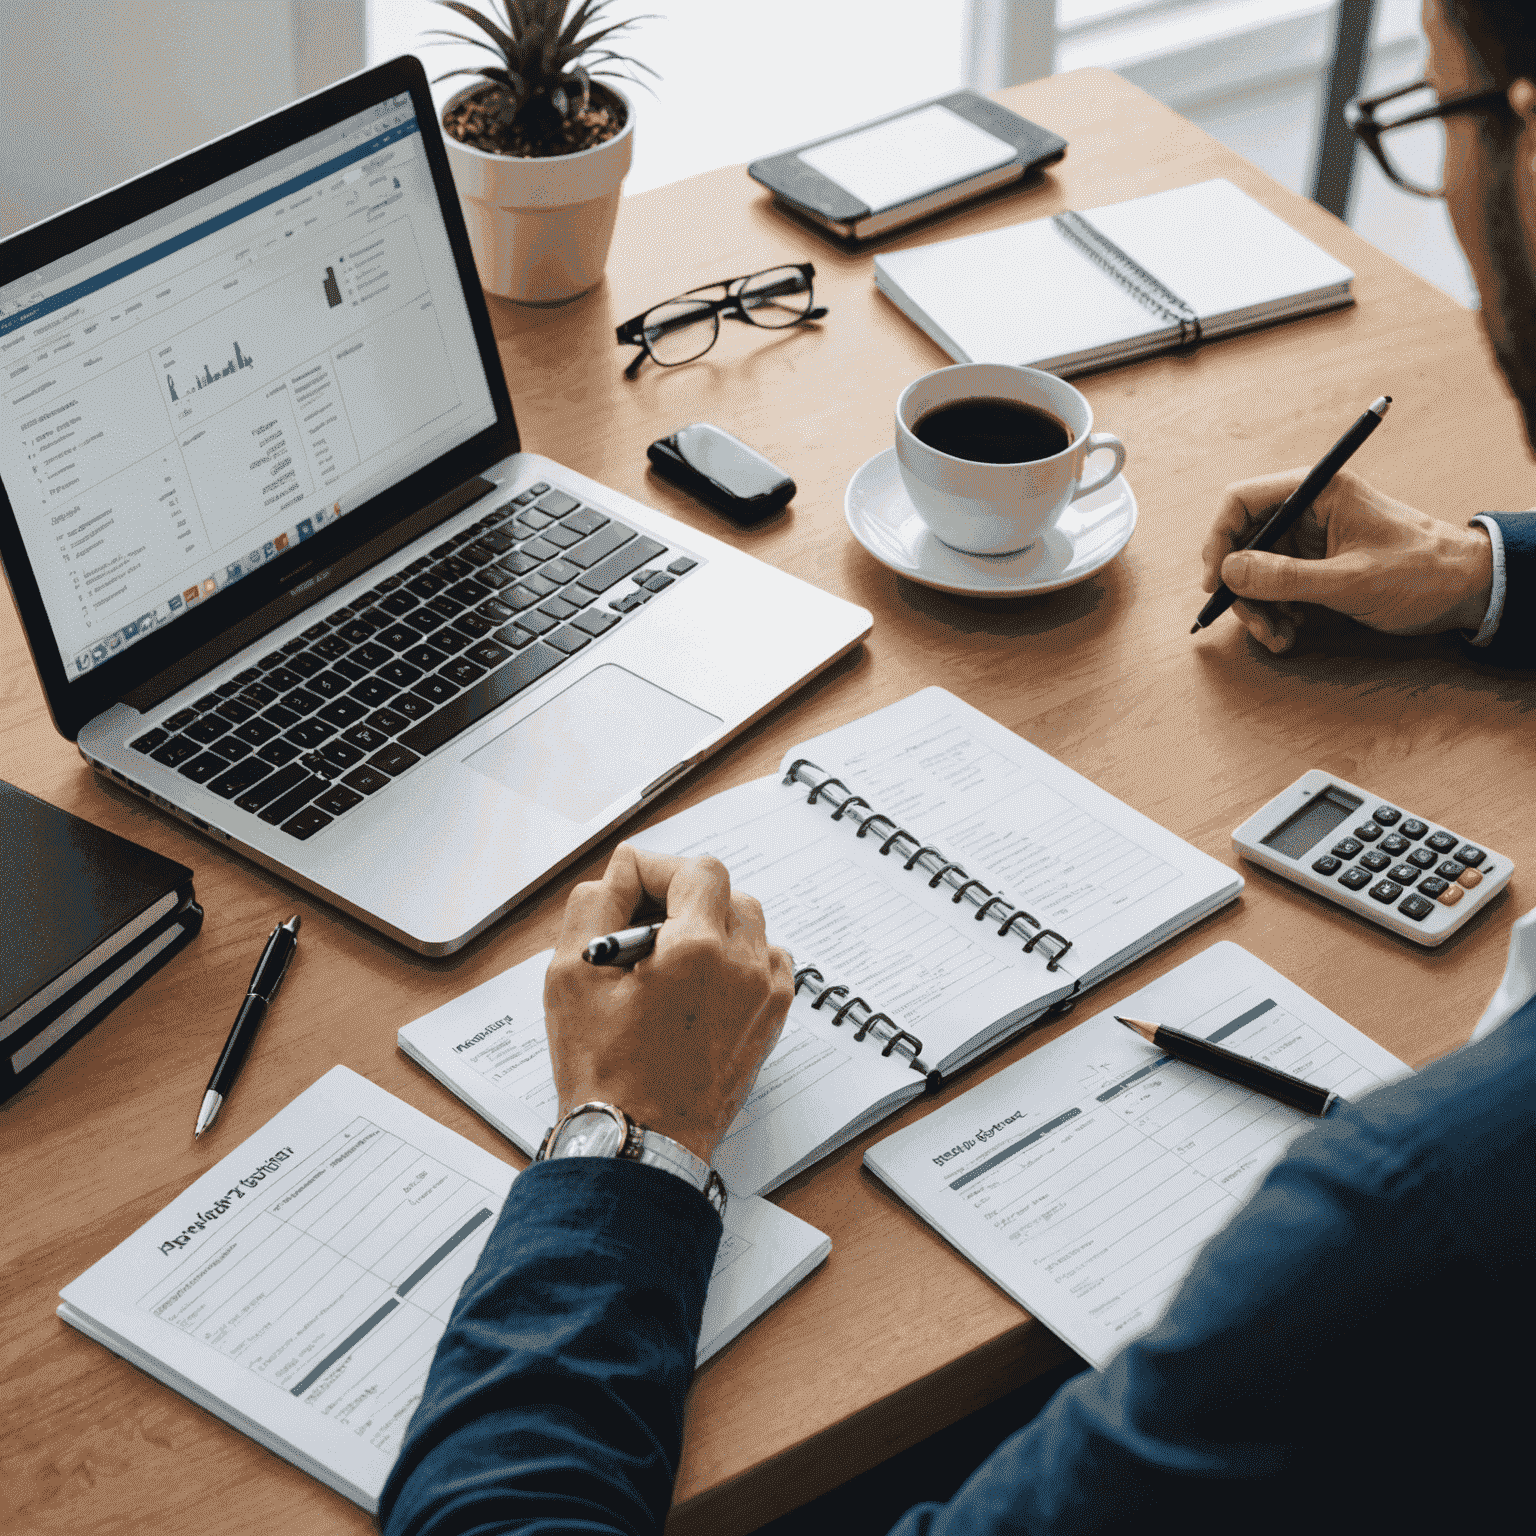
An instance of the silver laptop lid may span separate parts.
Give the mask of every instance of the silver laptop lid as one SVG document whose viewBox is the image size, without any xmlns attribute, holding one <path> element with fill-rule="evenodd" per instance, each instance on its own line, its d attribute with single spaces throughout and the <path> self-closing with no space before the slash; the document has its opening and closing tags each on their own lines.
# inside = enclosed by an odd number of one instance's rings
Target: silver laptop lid
<svg viewBox="0 0 1536 1536">
<path fill-rule="evenodd" d="M 67 736 L 117 700 L 168 693 L 464 503 L 453 488 L 518 446 L 511 411 L 443 152 L 420 64 L 404 59 L 361 74 L 0 244 L 0 552 L 57 725 Z"/>
</svg>

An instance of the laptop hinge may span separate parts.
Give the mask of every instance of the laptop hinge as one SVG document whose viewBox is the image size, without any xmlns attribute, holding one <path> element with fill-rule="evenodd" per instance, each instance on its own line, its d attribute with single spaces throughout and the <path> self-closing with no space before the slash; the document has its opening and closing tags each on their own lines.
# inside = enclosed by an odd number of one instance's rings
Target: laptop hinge
<svg viewBox="0 0 1536 1536">
<path fill-rule="evenodd" d="M 142 714 L 293 617 L 472 503 L 497 489 L 496 483 L 476 475 L 397 524 L 357 550 L 334 561 L 319 580 L 305 583 L 301 590 L 281 596 L 123 696 L 122 701 Z"/>
</svg>

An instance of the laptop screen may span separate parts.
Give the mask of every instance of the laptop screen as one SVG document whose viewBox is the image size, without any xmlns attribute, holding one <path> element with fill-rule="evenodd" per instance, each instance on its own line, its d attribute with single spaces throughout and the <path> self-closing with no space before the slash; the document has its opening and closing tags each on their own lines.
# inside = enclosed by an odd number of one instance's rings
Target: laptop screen
<svg viewBox="0 0 1536 1536">
<path fill-rule="evenodd" d="M 389 487 L 495 423 L 496 413 L 409 92 L 396 95 L 0 288 L 0 473 L 69 679 L 77 682 L 153 632 L 220 601 L 222 593 Z"/>
</svg>

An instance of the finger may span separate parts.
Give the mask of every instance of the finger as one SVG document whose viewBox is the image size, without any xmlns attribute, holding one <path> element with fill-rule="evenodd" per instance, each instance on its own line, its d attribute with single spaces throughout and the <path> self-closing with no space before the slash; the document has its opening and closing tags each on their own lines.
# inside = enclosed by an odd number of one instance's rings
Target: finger
<svg viewBox="0 0 1536 1536">
<path fill-rule="evenodd" d="M 563 957 L 581 951 L 592 938 L 634 925 L 648 908 L 659 914 L 665 910 L 667 886 L 682 860 L 674 856 L 641 851 L 628 844 L 618 845 L 601 880 L 582 883 L 573 889 L 566 905 L 556 951 Z"/>
<path fill-rule="evenodd" d="M 1221 567 L 1222 578 L 1236 594 L 1259 602 L 1287 604 L 1312 603 L 1350 613 L 1358 594 L 1361 560 L 1348 555 L 1306 560 L 1271 552 L 1251 550 L 1230 554 Z"/>
<path fill-rule="evenodd" d="M 658 939 L 658 953 L 662 950 L 669 933 L 696 938 L 702 933 L 716 937 L 723 942 L 729 933 L 733 916 L 729 874 L 721 861 L 709 856 L 681 859 L 666 889 L 667 926 Z"/>
<path fill-rule="evenodd" d="M 1295 638 L 1295 625 L 1271 607 L 1236 601 L 1231 609 L 1255 640 L 1277 655 L 1291 647 Z"/>
<path fill-rule="evenodd" d="M 748 944 L 754 957 L 761 959 L 767 952 L 766 920 L 761 903 L 754 897 L 744 892 L 733 892 L 731 902 L 734 918 L 733 937 L 739 936 Z"/>
<path fill-rule="evenodd" d="M 1288 470 L 1235 483 L 1225 490 L 1215 520 L 1202 548 L 1202 589 L 1213 593 L 1221 579 L 1221 566 L 1225 557 L 1255 533 L 1271 513 L 1300 483 L 1306 472 L 1301 470 Z"/>
</svg>

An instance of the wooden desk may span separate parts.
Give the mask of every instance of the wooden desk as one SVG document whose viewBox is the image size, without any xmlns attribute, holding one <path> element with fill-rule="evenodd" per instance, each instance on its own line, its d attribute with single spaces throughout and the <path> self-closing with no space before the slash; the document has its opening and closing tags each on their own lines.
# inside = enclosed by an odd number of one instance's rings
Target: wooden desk
<svg viewBox="0 0 1536 1536">
<path fill-rule="evenodd" d="M 526 443 L 718 535 L 721 523 L 645 471 L 645 444 L 685 421 L 708 418 L 733 429 L 795 474 L 801 492 L 783 524 L 735 539 L 743 548 L 872 609 L 877 623 L 866 646 L 755 729 L 656 809 L 660 816 L 773 768 L 791 744 L 932 682 L 945 685 L 1217 857 L 1230 858 L 1229 831 L 1304 768 L 1322 765 L 1498 844 L 1522 867 L 1503 900 L 1439 953 L 1415 949 L 1250 868 L 1243 900 L 1102 989 L 1107 1003 L 1221 938 L 1239 941 L 1413 1064 L 1459 1043 L 1501 974 L 1510 920 L 1526 907 L 1536 842 L 1531 678 L 1484 670 L 1446 641 L 1389 641 L 1334 625 L 1324 648 L 1273 659 L 1226 621 L 1194 640 L 1199 544 L 1224 482 L 1280 466 L 1309 463 L 1377 393 L 1395 395 L 1393 416 L 1356 462 L 1383 489 L 1456 522 L 1481 509 L 1528 506 L 1532 477 L 1518 419 L 1471 315 L 1123 81 L 1091 71 L 1011 90 L 1003 99 L 1071 140 L 1069 157 L 1041 184 L 905 238 L 916 244 L 1225 174 L 1355 268 L 1357 307 L 1083 380 L 1100 423 L 1124 437 L 1142 521 L 1125 554 L 1091 581 L 1039 600 L 992 603 L 957 600 L 899 581 L 856 546 L 842 523 L 842 492 L 853 469 L 890 442 L 893 400 L 911 378 L 948 360 L 874 291 L 868 255 L 843 255 L 781 216 L 739 170 L 723 170 L 634 198 L 623 205 L 606 287 L 563 309 L 530 312 L 492 301 L 503 358 Z M 197 943 L 0 1114 L 4 1201 L 0 1525 L 21 1532 L 364 1532 L 370 1522 L 345 1500 L 55 1320 L 55 1293 L 335 1062 L 344 1062 L 500 1155 L 522 1159 L 394 1047 L 396 1027 L 550 943 L 567 888 L 602 865 L 606 848 L 452 962 L 417 959 L 98 782 L 50 726 L 13 616 L 0 616 L 0 776 L 194 866 L 208 917 Z M 828 1264 L 698 1376 L 672 1526 L 675 1536 L 742 1533 L 890 1455 L 1065 1357 L 1063 1348 L 860 1169 L 863 1146 L 932 1107 L 924 1102 L 851 1145 L 775 1197 L 834 1238 Z M 730 326 L 705 361 L 624 381 L 612 326 L 650 303 L 704 281 L 805 257 L 814 258 L 825 326 L 771 337 Z M 294 908 L 305 916 L 302 953 L 211 1143 L 194 1146 L 189 1130 L 207 1075 L 264 932 Z M 1015 1044 L 952 1094 L 1048 1038 Z"/>
</svg>

